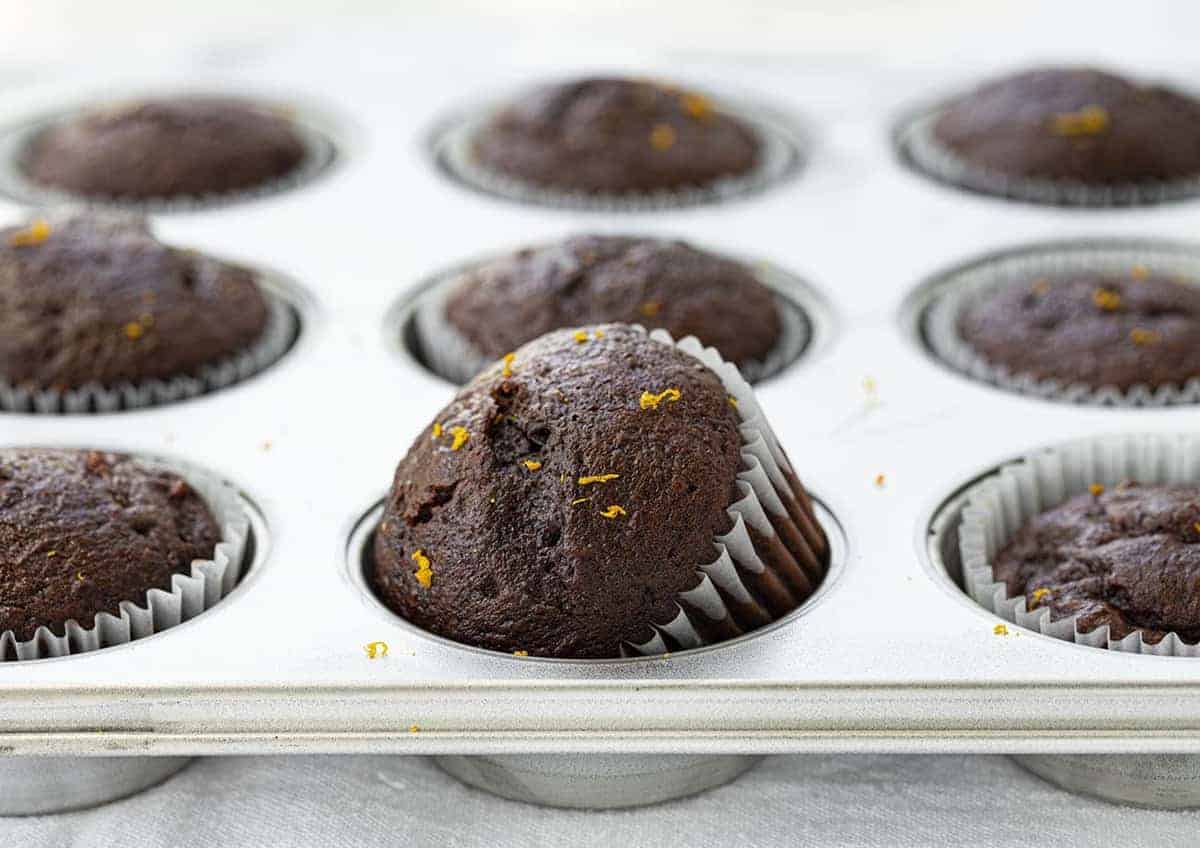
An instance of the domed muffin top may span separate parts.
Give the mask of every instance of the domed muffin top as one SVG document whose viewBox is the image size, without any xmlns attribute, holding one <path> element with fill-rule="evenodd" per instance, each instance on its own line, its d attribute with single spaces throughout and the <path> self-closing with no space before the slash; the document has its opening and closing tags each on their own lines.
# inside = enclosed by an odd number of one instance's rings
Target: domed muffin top
<svg viewBox="0 0 1200 848">
<path fill-rule="evenodd" d="M 1078 630 L 1088 632 L 1107 623 L 1112 638 L 1120 639 L 1140 629 L 1146 642 L 1157 643 L 1169 632 L 1176 632 L 1188 643 L 1200 642 L 1200 487 L 1193 485 L 1141 485 L 1131 482 L 1097 494 L 1082 494 L 1030 520 L 997 555 L 994 568 L 995 578 L 1007 585 L 1010 596 L 1025 594 L 1029 609 L 1049 608 L 1053 620 L 1079 615 Z"/>
<path fill-rule="evenodd" d="M 1200 375 L 1200 286 L 1152 275 L 1146 268 L 1134 268 L 1128 277 L 1079 275 L 1060 279 L 1037 279 L 1027 285 L 1015 284 L 1000 287 L 968 304 L 959 318 L 959 336 L 990 364 L 1005 367 L 1011 374 L 1056 380 L 1065 385 L 1081 384 L 1097 388 L 1112 386 L 1124 390 L 1137 386 L 1181 385 Z"/>
<path fill-rule="evenodd" d="M 587 78 L 540 87 L 515 101 L 492 118 L 473 140 L 474 157 L 486 168 L 535 185 L 592 193 L 640 192 L 706 185 L 723 176 L 746 174 L 757 164 L 761 146 L 754 132 L 738 120 L 716 109 L 705 96 L 648 81 L 627 79 Z"/>
<path fill-rule="evenodd" d="M 248 189 L 294 171 L 306 157 L 305 145 L 288 118 L 243 101 L 217 97 L 184 97 L 142 100 L 94 110 L 50 128 L 35 137 L 23 158 L 27 174 L 38 183 L 91 197 L 147 199 L 202 195 Z"/>
<path fill-rule="evenodd" d="M 1096 69 L 1036 69 L 990 82 L 946 105 L 935 123 L 934 136 L 970 164 L 1015 177 L 1070 180 L 1093 184 L 1124 184 L 1200 176 L 1200 102 L 1162 86 L 1144 85 Z"/>
<path fill-rule="evenodd" d="M 0 634 L 12 630 L 19 641 L 32 638 L 40 625 L 62 636 L 64 623 L 72 619 L 89 629 L 97 612 L 117 613 L 120 602 L 131 601 L 144 606 L 146 592 L 152 588 L 169 589 L 171 574 L 188 571 L 193 559 L 211 559 L 221 534 L 206 505 L 180 477 L 119 454 L 79 450 L 0 448 Z"/>
<path fill-rule="evenodd" d="M 523 250 L 475 268 L 465 274 L 446 303 L 446 318 L 483 355 L 494 359 L 551 330 L 596 323 L 621 322 L 666 329 L 675 339 L 695 335 L 703 344 L 716 347 L 725 359 L 740 365 L 748 361 L 763 361 L 775 346 L 780 334 L 780 321 L 774 296 L 745 266 L 676 241 L 632 237 L 587 235 L 573 237 L 549 246 Z"/>
<path fill-rule="evenodd" d="M 250 271 L 187 251 L 168 247 L 155 240 L 143 221 L 123 216 L 80 216 L 52 223 L 39 219 L 24 227 L 0 230 L 0 379 L 26 387 L 71 389 L 94 381 L 109 387 L 117 383 L 192 374 L 199 366 L 216 362 L 252 344 L 263 333 L 268 317 L 267 304 Z"/>
<path fill-rule="evenodd" d="M 738 498 L 734 482 L 742 465 L 738 414 L 718 377 L 698 360 L 631 327 L 613 324 L 548 333 L 469 383 L 418 438 L 398 465 L 375 545 L 371 582 L 388 606 L 421 627 L 454 640 L 496 650 L 554 657 L 614 657 L 624 642 L 642 643 L 653 635 L 648 624 L 670 622 L 678 613 L 678 595 L 699 584 L 698 567 L 717 558 L 714 536 L 728 531 L 732 523 L 725 509 Z"/>
</svg>

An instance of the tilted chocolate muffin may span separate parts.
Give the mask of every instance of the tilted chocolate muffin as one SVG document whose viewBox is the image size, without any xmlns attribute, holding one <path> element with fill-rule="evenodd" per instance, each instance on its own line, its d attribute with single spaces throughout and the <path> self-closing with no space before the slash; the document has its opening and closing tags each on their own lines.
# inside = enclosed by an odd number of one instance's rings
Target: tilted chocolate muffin
<svg viewBox="0 0 1200 848">
<path fill-rule="evenodd" d="M 24 228 L 0 229 L 0 381 L 36 390 L 76 388 L 94 382 L 108 387 L 119 383 L 194 374 L 201 365 L 212 364 L 251 345 L 261 336 L 268 320 L 268 305 L 251 271 L 184 250 L 168 247 L 155 240 L 143 221 L 126 216 L 87 215 L 52 223 L 40 218 Z"/>
<path fill-rule="evenodd" d="M 1200 176 L 1200 102 L 1163 86 L 1143 84 L 1097 70 L 1051 68 L 1027 71 L 988 83 L 948 104 L 934 123 L 934 138 L 971 165 L 1013 177 L 1073 181 L 1097 185 L 1140 183 Z"/>
<path fill-rule="evenodd" d="M 145 100 L 90 111 L 48 129 L 34 138 L 23 157 L 25 171 L 35 182 L 85 196 L 140 199 L 173 198 L 246 190 L 291 173 L 306 157 L 306 146 L 290 119 L 247 102 L 221 97 L 183 97 Z"/>
<path fill-rule="evenodd" d="M 128 600 L 143 606 L 148 589 L 170 589 L 171 575 L 189 571 L 193 559 L 211 559 L 221 533 L 207 507 L 180 476 L 147 466 L 126 455 L 80 450 L 0 448 L 0 634 L 11 630 L 19 641 L 31 639 L 42 625 L 61 636 L 69 619 L 89 629 L 97 613 L 119 614 L 119 604 Z"/>
<path fill-rule="evenodd" d="M 718 178 L 746 174 L 758 163 L 761 142 L 748 126 L 715 108 L 705 96 L 648 81 L 628 79 L 589 78 L 544 86 L 529 93 L 504 108 L 479 131 L 472 143 L 474 156 L 485 168 L 534 185 L 592 193 L 642 192 L 710 184 Z"/>
<path fill-rule="evenodd" d="M 1054 379 L 1065 385 L 1082 384 L 1095 388 L 1110 387 L 1126 390 L 1134 386 L 1179 386 L 1200 375 L 1200 286 L 1152 275 L 1148 269 L 1137 267 L 1126 277 L 1081 275 L 1060 279 L 1041 278 L 1025 285 L 1002 286 L 969 304 L 959 317 L 958 330 L 962 339 L 990 364 L 1006 368 L 1012 375 L 1030 375 L 1039 379 Z"/>
<path fill-rule="evenodd" d="M 466 272 L 445 304 L 446 318 L 485 358 L 494 359 L 553 329 L 608 322 L 638 323 L 649 328 L 665 328 L 675 339 L 693 335 L 739 366 L 750 361 L 762 362 L 775 346 L 782 329 L 774 295 L 743 264 L 695 249 L 683 242 L 644 238 L 587 235 L 570 238 L 550 246 L 523 250 Z"/>
<path fill-rule="evenodd" d="M 749 529 L 749 541 L 766 567 L 761 574 L 736 568 L 753 601 L 744 603 L 721 591 L 726 611 L 719 620 L 680 597 L 702 583 L 699 567 L 719 558 L 714 539 L 735 526 L 726 508 L 743 497 L 740 415 L 720 379 L 696 358 L 627 325 L 612 324 L 550 333 L 520 349 L 466 386 L 417 439 L 399 464 L 376 537 L 369 579 L 389 608 L 433 633 L 482 648 L 540 656 L 586 658 L 620 656 L 623 643 L 644 644 L 654 635 L 649 625 L 670 623 L 682 610 L 705 643 L 729 638 L 787 613 L 812 593 L 825 571 L 829 549 L 802 486 L 788 468 L 786 486 L 775 491 L 787 514 L 770 516 L 770 528 Z"/>
<path fill-rule="evenodd" d="M 1168 632 L 1176 632 L 1186 643 L 1200 642 L 1200 485 L 1140 485 L 1132 482 L 1098 494 L 1081 494 L 1029 521 L 997 555 L 993 571 L 997 580 L 1006 583 L 1010 596 L 1025 595 L 1028 609 L 1049 608 L 1053 620 L 1079 615 L 1077 628 L 1083 633 L 1108 624 L 1111 638 L 1120 639 L 1139 629 L 1147 643 L 1158 643 Z"/>
</svg>

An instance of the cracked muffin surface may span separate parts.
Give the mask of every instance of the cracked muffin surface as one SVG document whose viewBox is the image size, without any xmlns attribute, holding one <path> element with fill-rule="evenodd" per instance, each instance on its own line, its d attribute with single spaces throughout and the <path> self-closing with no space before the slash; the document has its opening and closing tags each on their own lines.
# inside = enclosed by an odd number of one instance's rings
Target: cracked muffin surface
<svg viewBox="0 0 1200 848">
<path fill-rule="evenodd" d="M 996 556 L 994 566 L 995 579 L 1006 584 L 1010 597 L 1025 594 L 1028 609 L 1048 608 L 1054 620 L 1077 615 L 1081 633 L 1108 624 L 1112 639 L 1120 639 L 1139 629 L 1147 643 L 1157 643 L 1171 631 L 1190 644 L 1200 642 L 1200 485 L 1141 485 L 1131 482 L 1106 491 L 1082 494 L 1029 520 Z"/>
<path fill-rule="evenodd" d="M 118 614 L 122 601 L 144 605 L 148 589 L 170 589 L 172 574 L 189 572 L 193 559 L 211 559 L 220 538 L 219 528 L 204 502 L 181 477 L 122 454 L 79 450 L 0 448 L 0 634 L 11 630 L 18 640 L 29 640 L 42 625 L 61 636 L 69 619 L 89 629 L 97 613 Z"/>
</svg>

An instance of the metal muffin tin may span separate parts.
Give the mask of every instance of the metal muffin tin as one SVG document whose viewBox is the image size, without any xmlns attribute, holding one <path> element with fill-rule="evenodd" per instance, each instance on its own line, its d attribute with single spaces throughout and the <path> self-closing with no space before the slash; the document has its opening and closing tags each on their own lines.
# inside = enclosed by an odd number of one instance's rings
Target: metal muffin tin
<svg viewBox="0 0 1200 848">
<path fill-rule="evenodd" d="M 103 446 L 178 455 L 235 481 L 262 511 L 270 548 L 246 585 L 204 616 L 153 638 L 78 657 L 0 665 L 0 752 L 12 755 L 167 756 L 269 752 L 357 752 L 487 756 L 507 765 L 510 794 L 531 794 L 572 757 L 588 773 L 586 754 L 739 756 L 709 769 L 709 784 L 732 776 L 747 755 L 815 751 L 980 752 L 1029 754 L 1200 754 L 1200 666 L 1191 660 L 1128 655 L 1077 646 L 1017 629 L 996 636 L 997 618 L 967 599 L 931 557 L 928 539 L 940 506 L 968 481 L 1033 447 L 1094 433 L 1173 432 L 1196 427 L 1200 410 L 1189 407 L 1147 410 L 1074 407 L 1005 393 L 934 365 L 911 330 L 917 286 L 957 263 L 1007 247 L 1058 238 L 1194 238 L 1200 206 L 1082 211 L 1005 202 L 950 189 L 901 167 L 892 145 L 891 126 L 911 104 L 948 85 L 945 73 L 898 73 L 853 62 L 806 65 L 645 61 L 625 70 L 737 85 L 815 128 L 810 155 L 800 176 L 738 203 L 648 212 L 578 213 L 505 202 L 455 186 L 430 161 L 425 136 L 463 97 L 494 92 L 573 69 L 448 61 L 434 44 L 340 43 L 318 64 L 302 49 L 269 52 L 239 78 L 189 71 L 177 77 L 56 80 L 5 93 L 0 108 L 12 118 L 138 89 L 283 90 L 336 107 L 340 167 L 319 182 L 241 204 L 162 215 L 155 222 L 163 239 L 282 271 L 311 291 L 297 345 L 270 370 L 227 389 L 175 405 L 111 415 L 0 415 L 0 442 Z M 800 475 L 845 531 L 847 559 L 820 602 L 783 624 L 724 646 L 632 661 L 586 663 L 518 658 L 467 649 L 422 634 L 363 597 L 345 563 L 351 532 L 388 484 L 397 459 L 453 393 L 449 384 L 423 370 L 383 328 L 390 304 L 437 270 L 481 254 L 586 230 L 670 235 L 793 270 L 824 293 L 837 317 L 813 316 L 820 342 L 757 395 Z M 963 85 L 984 71 L 958 68 L 950 76 Z M 17 220 L 22 208 L 3 200 L 3 220 Z M 507 756 L 550 755 L 539 768 Z M 367 657 L 372 642 L 387 642 L 387 656 Z M 524 766 L 542 775 L 517 789 Z"/>
</svg>

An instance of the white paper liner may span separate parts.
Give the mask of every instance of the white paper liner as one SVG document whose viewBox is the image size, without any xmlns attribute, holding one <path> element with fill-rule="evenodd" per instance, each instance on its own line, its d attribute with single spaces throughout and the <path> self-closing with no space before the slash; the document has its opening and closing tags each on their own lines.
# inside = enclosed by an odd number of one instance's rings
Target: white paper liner
<svg viewBox="0 0 1200 848">
<path fill-rule="evenodd" d="M 464 384 L 491 364 L 491 358 L 480 352 L 446 317 L 446 302 L 453 293 L 462 277 L 492 260 L 488 259 L 453 269 L 438 275 L 429 282 L 427 290 L 414 307 L 413 318 L 419 357 L 431 370 L 454 383 Z M 787 297 L 783 292 L 796 289 L 797 279 L 781 269 L 766 263 L 755 263 L 744 266 L 775 294 L 776 311 L 780 318 L 780 334 L 776 344 L 763 362 L 749 361 L 741 365 L 741 373 L 749 382 L 756 383 L 776 375 L 799 358 L 810 344 L 813 334 L 811 319 L 800 305 Z"/>
<path fill-rule="evenodd" d="M 476 161 L 472 149 L 472 140 L 506 103 L 483 108 L 448 122 L 434 139 L 433 152 L 438 165 L 456 179 L 476 190 L 514 201 L 567 209 L 597 211 L 645 211 L 677 208 L 719 202 L 755 193 L 787 178 L 799 170 L 807 159 L 808 143 L 801 132 L 765 110 L 740 102 L 735 106 L 720 100 L 715 109 L 749 126 L 760 142 L 758 162 L 747 173 L 720 177 L 701 186 L 616 193 L 596 193 L 539 186 L 490 170 Z"/>
<path fill-rule="evenodd" d="M 254 200 L 292 190 L 315 179 L 330 168 L 337 159 L 337 146 L 329 135 L 307 121 L 302 111 L 291 117 L 291 126 L 305 149 L 305 156 L 293 170 L 279 177 L 242 189 L 198 195 L 146 198 L 85 195 L 35 182 L 24 171 L 24 157 L 32 142 L 40 133 L 92 109 L 95 105 L 59 112 L 0 129 L 0 193 L 24 205 L 39 206 L 71 205 L 112 208 L 152 214 L 194 211 Z M 279 113 L 271 104 L 261 104 L 264 111 Z M 135 101 L 142 98 L 112 98 L 113 102 Z"/>
<path fill-rule="evenodd" d="M 1005 584 L 994 579 L 993 559 L 1025 522 L 1099 483 L 1109 488 L 1129 479 L 1145 484 L 1200 483 L 1200 437 L 1187 435 L 1169 436 L 1141 435 L 1085 439 L 1045 450 L 1008 464 L 967 491 L 959 533 L 964 588 L 977 603 L 1009 621 L 1042 634 L 1090 646 L 1128 652 L 1187 657 L 1200 657 L 1200 645 L 1188 645 L 1172 632 L 1156 644 L 1145 643 L 1139 630 L 1120 640 L 1110 638 L 1108 624 L 1085 633 L 1079 630 L 1076 615 L 1052 621 L 1050 608 L 1040 607 L 1027 612 L 1024 595 L 1009 598 Z"/>
<path fill-rule="evenodd" d="M 938 358 L 969 377 L 1018 393 L 1073 403 L 1122 407 L 1162 407 L 1200 402 L 1200 376 L 1180 385 L 1137 385 L 1125 390 L 1112 386 L 1066 385 L 1055 379 L 1039 379 L 1029 374 L 1014 373 L 1002 365 L 989 362 L 959 335 L 958 318 L 976 301 L 1005 286 L 1029 287 L 1038 278 L 1058 279 L 1083 274 L 1128 278 L 1134 266 L 1143 265 L 1154 274 L 1178 278 L 1184 283 L 1200 285 L 1200 254 L 1148 242 L 1137 245 L 1104 246 L 1096 244 L 1050 247 L 1002 256 L 964 269 L 945 279 L 939 295 L 927 310 L 922 323 L 926 342 Z"/>
<path fill-rule="evenodd" d="M 1145 205 L 1174 201 L 1200 195 L 1200 178 L 1184 178 L 1169 181 L 1153 180 L 1138 183 L 1099 185 L 1064 179 L 1039 179 L 1009 175 L 969 163 L 938 140 L 933 129 L 942 112 L 936 109 L 911 120 L 901 131 L 899 138 L 901 150 L 915 167 L 938 180 L 974 191 L 1040 204 L 1098 207 Z"/>
<path fill-rule="evenodd" d="M 253 376 L 275 362 L 288 350 L 298 331 L 298 322 L 295 309 L 284 299 L 262 286 L 268 309 L 267 322 L 260 337 L 248 348 L 214 363 L 201 366 L 194 375 L 183 375 L 167 379 L 152 379 L 134 382 L 128 381 L 107 387 L 95 382 L 70 390 L 49 389 L 35 390 L 0 379 L 0 411 L 43 414 L 102 413 L 144 408 L 179 401 L 224 388 Z"/>
<path fill-rule="evenodd" d="M 39 627 L 31 640 L 19 641 L 11 630 L 0 633 L 0 662 L 44 659 L 79 654 L 127 643 L 168 629 L 193 618 L 216 604 L 236 586 L 244 570 L 250 523 L 236 490 L 230 484 L 191 464 L 175 460 L 134 456 L 142 466 L 164 470 L 182 477 L 204 502 L 219 527 L 220 538 L 211 559 L 194 559 L 189 572 L 173 574 L 170 590 L 150 589 L 143 599 L 131 599 L 120 604 L 118 616 L 102 611 L 90 622 L 81 623 L 74 620 L 66 622 L 63 636 L 56 636 L 49 627 Z"/>
<path fill-rule="evenodd" d="M 747 525 L 768 539 L 775 539 L 777 535 L 769 516 L 791 523 L 779 492 L 791 495 L 787 475 L 795 475 L 775 435 L 763 415 L 750 386 L 733 364 L 723 360 L 714 348 L 705 348 L 692 336 L 676 342 L 663 329 L 649 332 L 650 338 L 675 347 L 700 361 L 718 376 L 727 392 L 737 401 L 737 409 L 741 419 L 742 459 L 747 468 L 738 474 L 737 488 L 741 497 L 726 510 L 734 525 L 728 532 L 712 539 L 719 555 L 710 563 L 697 564 L 698 585 L 680 595 L 682 602 L 675 617 L 666 623 L 648 623 L 654 634 L 644 643 L 622 645 L 624 656 L 661 654 L 668 651 L 667 635 L 684 650 L 710 644 L 693 624 L 690 616 L 703 615 L 715 622 L 734 619 L 717 586 L 737 602 L 755 606 L 757 615 L 774 620 L 769 611 L 755 602 L 738 571 L 761 574 L 771 568 L 759 555 L 747 530 Z M 808 599 L 802 598 L 797 608 Z"/>
</svg>

